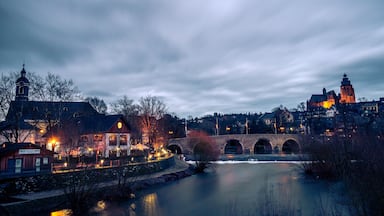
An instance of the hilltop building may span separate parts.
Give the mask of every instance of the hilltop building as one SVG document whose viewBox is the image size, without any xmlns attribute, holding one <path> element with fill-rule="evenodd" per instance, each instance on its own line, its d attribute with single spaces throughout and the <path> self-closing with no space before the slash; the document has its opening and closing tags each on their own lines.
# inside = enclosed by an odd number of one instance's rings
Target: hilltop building
<svg viewBox="0 0 384 216">
<path fill-rule="evenodd" d="M 349 79 L 346 74 L 344 74 L 341 82 L 340 91 L 339 95 L 335 95 L 337 94 L 332 90 L 328 92 L 327 92 L 325 88 L 323 88 L 323 94 L 313 94 L 310 99 L 307 103 L 307 107 L 308 111 L 316 111 L 320 112 L 322 111 L 325 113 L 327 109 L 332 109 L 333 106 L 338 107 L 339 104 L 353 104 L 356 102 L 354 89 Z"/>
<path fill-rule="evenodd" d="M 336 131 L 338 127 L 335 123 L 335 118 L 338 114 L 341 107 L 346 107 L 340 105 L 350 105 L 347 109 L 356 109 L 354 89 L 349 79 L 346 74 L 344 74 L 341 83 L 340 88 L 340 92 L 337 96 L 333 90 L 327 92 L 325 88 L 323 88 L 323 94 L 313 94 L 307 102 L 307 110 L 306 114 L 307 126 L 306 130 L 308 133 L 325 134 L 332 135 L 334 131 Z"/>
<path fill-rule="evenodd" d="M 307 106 L 309 110 L 313 110 L 320 107 L 325 109 L 329 109 L 333 106 L 335 106 L 337 105 L 339 100 L 338 97 L 334 91 L 332 90 L 328 92 L 327 92 L 325 88 L 323 88 L 323 94 L 313 94 L 310 99 L 307 103 Z"/>
<path fill-rule="evenodd" d="M 354 103 L 356 102 L 355 97 L 354 89 L 351 83 L 346 74 L 344 74 L 343 77 L 340 88 L 339 102 L 343 104 L 349 104 Z"/>
</svg>

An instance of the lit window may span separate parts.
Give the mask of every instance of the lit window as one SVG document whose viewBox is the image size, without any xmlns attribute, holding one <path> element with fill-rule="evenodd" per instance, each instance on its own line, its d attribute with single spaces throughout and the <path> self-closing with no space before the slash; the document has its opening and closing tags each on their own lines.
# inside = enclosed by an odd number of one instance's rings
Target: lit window
<svg viewBox="0 0 384 216">
<path fill-rule="evenodd" d="M 94 141 L 102 141 L 103 136 L 99 134 L 94 135 L 94 139 L 93 137 Z"/>
<path fill-rule="evenodd" d="M 80 139 L 82 142 L 87 142 L 88 141 L 88 137 L 86 136 L 81 136 Z"/>
<path fill-rule="evenodd" d="M 117 145 L 117 142 L 116 135 L 110 135 L 109 138 L 109 144 L 110 146 L 115 145 Z"/>
<path fill-rule="evenodd" d="M 127 145 L 127 135 L 121 135 L 120 138 L 120 145 Z"/>
</svg>

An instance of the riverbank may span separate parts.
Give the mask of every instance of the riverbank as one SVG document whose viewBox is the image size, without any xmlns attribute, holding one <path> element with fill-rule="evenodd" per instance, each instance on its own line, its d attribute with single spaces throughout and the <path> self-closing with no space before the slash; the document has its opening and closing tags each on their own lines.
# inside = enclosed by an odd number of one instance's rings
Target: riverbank
<svg viewBox="0 0 384 216">
<path fill-rule="evenodd" d="M 1 215 L 8 213 L 10 215 L 27 215 L 52 209 L 58 209 L 66 206 L 66 195 L 64 189 L 58 189 L 56 190 L 52 190 L 37 192 L 12 196 L 12 198 L 19 201 L 9 203 L 1 204 L 4 213 L 0 211 Z M 180 179 L 189 176 L 193 174 L 193 169 L 185 162 L 175 158 L 175 163 L 170 167 L 155 173 L 143 175 L 127 178 L 126 181 L 132 183 L 130 187 L 135 190 L 146 188 L 158 184 L 162 184 Z M 112 195 L 112 191 L 119 185 L 118 179 L 113 181 L 98 183 L 93 192 L 96 193 L 102 193 Z"/>
</svg>

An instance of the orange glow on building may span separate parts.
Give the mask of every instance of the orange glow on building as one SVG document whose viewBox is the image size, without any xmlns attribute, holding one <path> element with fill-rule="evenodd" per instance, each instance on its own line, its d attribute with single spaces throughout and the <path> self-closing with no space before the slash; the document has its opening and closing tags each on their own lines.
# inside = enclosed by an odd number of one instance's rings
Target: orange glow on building
<svg viewBox="0 0 384 216">
<path fill-rule="evenodd" d="M 311 99 L 308 102 L 308 106 L 311 107 L 322 107 L 326 109 L 330 109 L 332 106 L 336 105 L 337 100 L 338 102 L 338 98 L 337 96 L 333 90 L 328 92 L 327 92 L 325 88 L 323 90 L 323 94 L 317 95 L 312 95 Z"/>
<path fill-rule="evenodd" d="M 334 104 L 335 106 L 335 101 L 333 100 L 326 100 L 328 101 L 324 101 L 322 105 L 322 107 L 326 108 L 324 109 L 328 109 L 331 108 Z"/>
<path fill-rule="evenodd" d="M 356 102 L 355 97 L 354 89 L 351 83 L 346 74 L 344 74 L 343 77 L 343 79 L 341 83 L 340 90 L 340 103 L 344 103 L 348 104 L 350 103 L 354 103 Z"/>
</svg>

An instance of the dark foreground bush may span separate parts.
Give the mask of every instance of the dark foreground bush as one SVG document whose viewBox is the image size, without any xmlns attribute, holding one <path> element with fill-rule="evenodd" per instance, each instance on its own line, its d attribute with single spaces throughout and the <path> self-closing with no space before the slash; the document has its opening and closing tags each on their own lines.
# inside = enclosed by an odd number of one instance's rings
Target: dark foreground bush
<svg viewBox="0 0 384 216">
<path fill-rule="evenodd" d="M 384 144 L 383 140 L 376 137 L 360 136 L 356 136 L 349 139 L 335 139 L 329 142 L 313 145 L 309 150 L 312 161 L 303 165 L 304 172 L 318 178 L 338 180 L 343 180 L 350 197 L 349 209 L 351 215 L 384 215 Z"/>
</svg>

